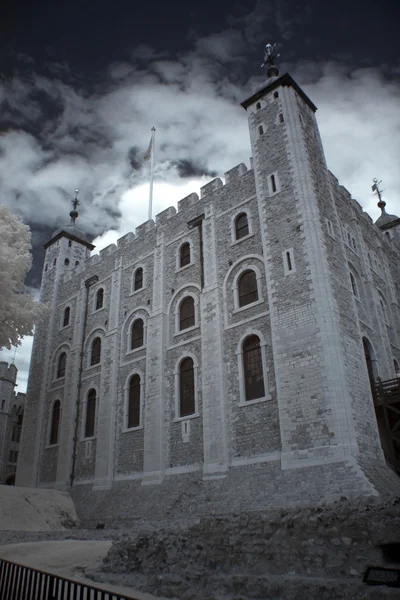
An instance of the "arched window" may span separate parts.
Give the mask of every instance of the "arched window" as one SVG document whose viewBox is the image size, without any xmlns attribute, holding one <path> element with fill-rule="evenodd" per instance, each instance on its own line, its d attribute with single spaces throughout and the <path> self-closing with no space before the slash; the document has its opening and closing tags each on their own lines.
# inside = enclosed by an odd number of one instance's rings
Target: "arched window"
<svg viewBox="0 0 400 600">
<path fill-rule="evenodd" d="M 61 409 L 61 405 L 59 400 L 56 400 L 53 405 L 51 417 L 51 422 L 50 437 L 49 444 L 54 445 L 58 443 L 59 429 Z"/>
<path fill-rule="evenodd" d="M 355 278 L 352 273 L 350 273 L 350 277 L 353 295 L 358 298 L 359 297 L 358 290 L 358 289 Z"/>
<path fill-rule="evenodd" d="M 85 432 L 84 437 L 87 438 L 93 437 L 95 433 L 96 404 L 97 399 L 96 398 L 96 389 L 90 389 L 87 395 L 86 413 L 85 426 Z"/>
<path fill-rule="evenodd" d="M 91 351 L 91 355 L 90 366 L 95 365 L 100 363 L 101 357 L 101 339 L 97 336 L 92 343 Z"/>
<path fill-rule="evenodd" d="M 4 398 L 1 402 L 1 410 L 4 410 L 5 408 L 6 401 Z"/>
<path fill-rule="evenodd" d="M 65 352 L 63 352 L 59 357 L 57 368 L 57 379 L 65 377 L 66 365 L 66 359 L 67 357 Z"/>
<path fill-rule="evenodd" d="M 243 365 L 245 389 L 245 397 L 247 401 L 264 397 L 265 393 L 264 380 L 262 362 L 262 357 L 260 341 L 257 335 L 250 335 L 243 341 Z"/>
<path fill-rule="evenodd" d="M 100 288 L 97 292 L 96 296 L 95 309 L 96 310 L 98 310 L 103 307 L 104 296 L 104 292 L 103 288 Z"/>
<path fill-rule="evenodd" d="M 398 361 L 395 359 L 393 359 L 393 361 L 394 369 L 396 374 L 400 373 L 400 370 Z"/>
<path fill-rule="evenodd" d="M 180 248 L 180 267 L 190 264 L 191 259 L 190 254 L 190 244 L 186 241 Z"/>
<path fill-rule="evenodd" d="M 179 375 L 179 416 L 182 417 L 195 413 L 195 398 L 194 375 L 194 364 L 192 358 L 188 357 L 182 360 L 180 364 Z"/>
<path fill-rule="evenodd" d="M 64 312 L 63 323 L 63 327 L 65 327 L 69 325 L 70 317 L 70 308 L 69 306 L 65 308 Z"/>
<path fill-rule="evenodd" d="M 248 235 L 249 234 L 249 230 L 247 214 L 245 213 L 241 213 L 236 217 L 235 222 L 235 234 L 236 240 L 238 240 Z"/>
<path fill-rule="evenodd" d="M 382 315 L 384 319 L 385 322 L 388 322 L 388 315 L 387 313 L 385 301 L 384 302 L 383 298 L 380 298 L 380 304 Z"/>
<path fill-rule="evenodd" d="M 75 261 L 75 268 L 77 265 L 78 267 L 80 263 L 79 262 L 79 261 Z"/>
<path fill-rule="evenodd" d="M 135 272 L 134 277 L 134 291 L 142 288 L 143 286 L 143 270 L 140 266 Z"/>
<path fill-rule="evenodd" d="M 131 332 L 131 350 L 144 346 L 144 324 L 142 319 L 136 319 L 132 325 Z"/>
<path fill-rule="evenodd" d="M 253 270 L 246 270 L 240 275 L 238 283 L 239 307 L 241 307 L 252 303 L 258 300 L 258 292 L 256 274 Z"/>
<path fill-rule="evenodd" d="M 263 127 L 261 124 L 258 128 L 259 135 L 263 135 L 264 131 Z"/>
<path fill-rule="evenodd" d="M 68 266 L 70 262 L 68 258 L 65 258 L 64 263 L 64 265 Z"/>
<path fill-rule="evenodd" d="M 139 427 L 140 423 L 140 406 L 141 384 L 140 376 L 137 373 L 130 378 L 129 387 L 128 409 L 127 420 L 127 428 Z"/>
<path fill-rule="evenodd" d="M 189 296 L 184 298 L 180 305 L 180 312 L 179 310 L 180 318 L 180 330 L 186 329 L 195 325 L 195 312 L 194 301 L 193 297 Z"/>
</svg>

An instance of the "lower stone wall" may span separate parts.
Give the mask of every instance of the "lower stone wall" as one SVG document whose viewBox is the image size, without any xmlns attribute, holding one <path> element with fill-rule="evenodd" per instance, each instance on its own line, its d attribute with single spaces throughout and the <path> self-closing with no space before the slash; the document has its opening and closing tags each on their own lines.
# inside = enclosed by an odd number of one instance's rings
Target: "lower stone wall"
<svg viewBox="0 0 400 600">
<path fill-rule="evenodd" d="M 140 479 L 115 483 L 110 490 L 94 490 L 88 485 L 77 485 L 72 488 L 71 493 L 80 519 L 87 524 L 102 522 L 110 524 L 141 519 L 150 520 L 165 519 L 180 520 L 205 516 L 265 510 L 270 508 L 328 504 L 343 498 L 352 499 L 375 496 L 382 494 L 386 497 L 400 495 L 400 479 L 394 472 L 382 465 L 366 465 L 364 471 L 354 462 L 343 462 L 281 471 L 280 460 L 232 468 L 224 479 L 203 481 L 201 471 L 180 475 L 168 475 L 160 485 L 142 486 Z M 374 486 L 370 479 L 379 480 L 379 485 Z M 375 475 L 372 479 L 369 475 L 370 471 Z"/>
<path fill-rule="evenodd" d="M 97 580 L 111 582 L 170 598 L 181 598 L 197 600 L 267 598 L 285 600 L 309 600 L 314 597 L 323 600 L 374 600 L 399 597 L 399 590 L 368 586 L 361 581 L 368 565 L 399 568 L 400 556 L 386 555 L 382 552 L 381 544 L 400 544 L 400 499 L 384 504 L 378 499 L 360 502 L 340 501 L 328 507 L 307 507 L 300 509 L 285 509 L 204 519 L 184 530 L 160 530 L 144 535 L 127 535 L 114 542 L 100 570 L 91 575 Z"/>
</svg>

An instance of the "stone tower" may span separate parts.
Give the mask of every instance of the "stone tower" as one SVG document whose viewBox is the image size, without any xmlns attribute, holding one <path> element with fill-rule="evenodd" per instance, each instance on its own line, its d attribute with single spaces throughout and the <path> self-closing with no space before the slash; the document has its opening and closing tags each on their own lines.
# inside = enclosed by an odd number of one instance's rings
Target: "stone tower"
<svg viewBox="0 0 400 600">
<path fill-rule="evenodd" d="M 30 401 L 27 405 L 25 411 L 25 419 L 33 426 L 25 428 L 24 443 L 21 450 L 20 461 L 16 481 L 17 485 L 21 482 L 25 485 L 37 486 L 41 446 L 46 444 L 47 433 L 46 429 L 47 415 L 45 415 L 45 396 L 51 382 L 55 379 L 53 363 L 53 333 L 57 318 L 61 326 L 64 314 L 59 305 L 59 285 L 66 273 L 78 267 L 89 255 L 94 246 L 90 244 L 84 232 L 79 229 L 75 223 L 78 216 L 77 208 L 78 202 L 76 198 L 73 204 L 73 209 L 70 213 L 71 220 L 69 224 L 55 231 L 50 240 L 43 246 L 46 250 L 41 284 L 40 301 L 48 306 L 48 313 L 44 322 L 38 326 L 34 339 L 27 392 Z M 68 338 L 67 346 L 72 342 L 72 338 Z"/>
<path fill-rule="evenodd" d="M 8 443 L 10 435 L 10 419 L 14 398 L 14 389 L 16 385 L 17 369 L 14 364 L 7 365 L 9 363 L 1 361 L 0 364 L 0 481 L 5 481 L 6 468 L 8 457 Z"/>
<path fill-rule="evenodd" d="M 256 186 L 262 230 L 262 239 L 268 286 L 273 349 L 281 432 L 283 469 L 326 464 L 346 460 L 355 463 L 359 459 L 382 460 L 382 453 L 367 374 L 360 333 L 357 329 L 356 309 L 348 300 L 349 279 L 343 280 L 341 270 L 346 258 L 343 240 L 338 235 L 335 244 L 330 232 L 341 230 L 315 115 L 316 107 L 289 74 L 269 79 L 269 83 L 242 104 L 248 114 Z"/>
</svg>

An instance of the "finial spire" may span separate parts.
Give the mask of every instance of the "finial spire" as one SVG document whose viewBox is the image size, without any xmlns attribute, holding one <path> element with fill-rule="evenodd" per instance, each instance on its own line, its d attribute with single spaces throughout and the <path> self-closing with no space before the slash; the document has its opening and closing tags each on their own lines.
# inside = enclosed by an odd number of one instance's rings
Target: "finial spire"
<svg viewBox="0 0 400 600">
<path fill-rule="evenodd" d="M 265 47 L 264 56 L 264 62 L 260 67 L 266 67 L 266 74 L 268 78 L 275 77 L 279 76 L 279 68 L 275 65 L 274 60 L 280 56 L 279 54 L 275 54 L 275 50 L 276 44 L 272 44 L 268 43 Z"/>
<path fill-rule="evenodd" d="M 379 198 L 379 202 L 377 204 L 380 209 L 381 209 L 382 213 L 386 211 L 385 210 L 386 203 L 382 198 L 382 194 L 384 190 L 380 189 L 379 185 L 383 182 L 382 181 L 378 181 L 377 178 L 373 178 L 374 183 L 372 187 L 372 190 L 377 197 Z"/>
<path fill-rule="evenodd" d="M 75 192 L 75 198 L 72 200 L 71 201 L 73 206 L 73 210 L 70 212 L 71 222 L 74 223 L 75 223 L 75 221 L 78 216 L 77 206 L 80 204 L 78 199 L 79 189 L 76 189 Z"/>
</svg>

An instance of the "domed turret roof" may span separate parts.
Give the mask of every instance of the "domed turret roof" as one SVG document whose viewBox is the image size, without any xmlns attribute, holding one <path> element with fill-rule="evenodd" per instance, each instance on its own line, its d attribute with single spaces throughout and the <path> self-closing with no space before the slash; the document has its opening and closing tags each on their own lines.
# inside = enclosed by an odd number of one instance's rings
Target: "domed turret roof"
<svg viewBox="0 0 400 600">
<path fill-rule="evenodd" d="M 45 248 L 49 247 L 53 242 L 63 234 L 65 234 L 70 237 L 72 237 L 80 241 L 84 244 L 91 250 L 95 249 L 94 248 L 93 244 L 90 243 L 85 232 L 78 227 L 75 222 L 78 216 L 77 207 L 79 203 L 77 196 L 79 190 L 75 190 L 76 196 L 72 202 L 73 208 L 70 213 L 71 220 L 69 224 L 63 227 L 57 229 L 52 235 L 50 241 L 45 244 L 44 247 Z"/>
<path fill-rule="evenodd" d="M 381 227 L 388 224 L 389 223 L 395 221 L 399 219 L 400 218 L 395 215 L 389 214 L 385 212 L 385 208 L 384 206 L 380 208 L 382 212 L 380 217 L 376 220 L 375 224 Z M 384 204 L 383 201 L 382 204 Z"/>
<path fill-rule="evenodd" d="M 87 236 L 81 229 L 76 226 L 75 222 L 71 218 L 71 222 L 66 226 L 58 229 L 52 234 L 52 238 L 56 237 L 58 235 L 63 232 L 64 232 L 82 240 L 87 242 L 88 240 Z"/>
</svg>

